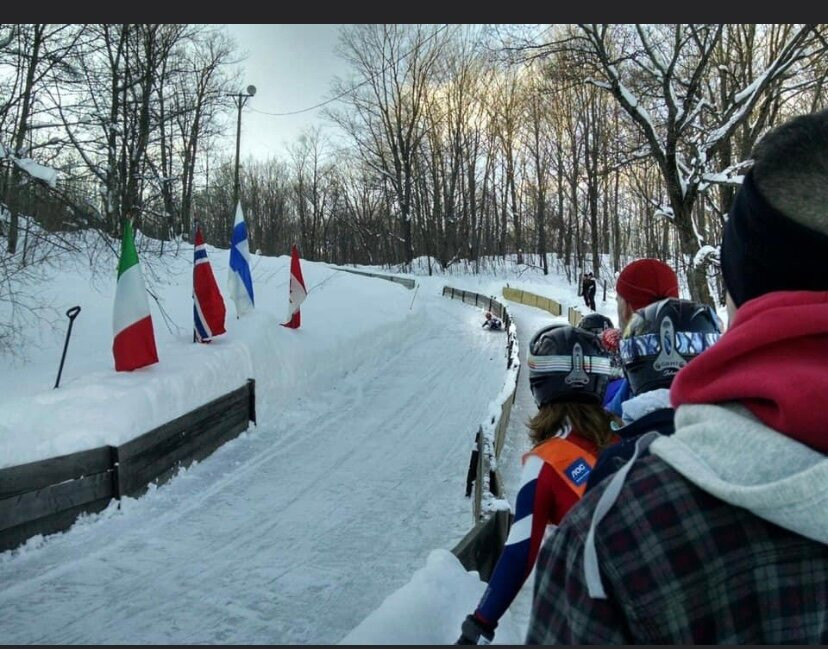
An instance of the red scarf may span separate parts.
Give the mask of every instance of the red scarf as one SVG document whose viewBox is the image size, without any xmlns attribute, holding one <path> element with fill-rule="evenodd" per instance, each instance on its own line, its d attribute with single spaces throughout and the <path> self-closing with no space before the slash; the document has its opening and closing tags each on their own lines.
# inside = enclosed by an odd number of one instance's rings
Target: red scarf
<svg viewBox="0 0 828 649">
<path fill-rule="evenodd" d="M 709 404 L 736 401 L 741 403 L 766 425 L 822 453 L 828 453 L 828 291 L 780 291 L 766 294 L 746 302 L 738 310 L 728 330 L 717 343 L 683 368 L 674 379 L 671 389 L 671 402 L 674 407 L 684 404 Z"/>
</svg>

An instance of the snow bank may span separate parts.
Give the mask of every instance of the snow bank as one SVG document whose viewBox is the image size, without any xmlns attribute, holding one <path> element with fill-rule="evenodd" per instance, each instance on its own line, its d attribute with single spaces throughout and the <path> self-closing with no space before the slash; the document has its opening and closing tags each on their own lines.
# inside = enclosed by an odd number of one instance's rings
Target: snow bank
<svg viewBox="0 0 828 649">
<path fill-rule="evenodd" d="M 387 597 L 378 608 L 369 615 L 338 644 L 359 644 L 370 645 L 391 644 L 453 644 L 459 636 L 461 624 L 466 616 L 475 609 L 486 587 L 486 583 L 480 580 L 477 572 L 467 572 L 457 558 L 447 550 L 437 549 L 428 554 L 425 566 L 414 573 L 410 581 Z M 508 611 L 501 620 L 495 635 L 495 644 L 518 644 L 523 642 L 522 629 L 517 629 Z"/>
<path fill-rule="evenodd" d="M 59 390 L 53 387 L 65 335 L 65 323 L 60 333 L 29 332 L 25 363 L 0 372 L 0 468 L 107 445 L 119 445 L 243 385 L 248 378 L 256 379 L 257 403 L 262 414 L 302 394 L 331 372 L 345 372 L 359 356 L 372 354 L 379 344 L 402 345 L 424 314 L 410 309 L 411 293 L 404 286 L 331 270 L 324 265 L 303 261 L 303 272 L 310 292 L 302 306 L 303 324 L 297 331 L 279 326 L 287 314 L 289 257 L 254 257 L 252 273 L 257 297 L 256 310 L 237 320 L 232 302 L 227 296 L 227 333 L 204 345 L 192 343 L 192 250 L 186 247 L 176 256 L 142 259 L 142 266 L 163 265 L 163 280 L 152 281 L 153 272 L 145 273 L 158 300 L 149 299 L 160 362 L 133 372 L 115 372 L 112 354 L 112 309 L 116 278 L 115 271 L 97 272 L 76 258 L 52 270 L 40 286 L 25 288 L 39 292 L 44 301 L 63 311 L 77 303 L 83 308 L 74 325 Z M 228 251 L 208 247 L 208 255 L 220 288 L 226 297 Z M 338 329 L 332 336 L 331 323 Z"/>
</svg>

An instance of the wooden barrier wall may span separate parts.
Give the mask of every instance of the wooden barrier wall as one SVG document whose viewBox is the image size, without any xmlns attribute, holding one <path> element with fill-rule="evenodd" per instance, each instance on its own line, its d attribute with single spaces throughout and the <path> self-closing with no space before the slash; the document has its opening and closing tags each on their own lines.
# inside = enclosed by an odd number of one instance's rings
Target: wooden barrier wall
<svg viewBox="0 0 828 649">
<path fill-rule="evenodd" d="M 503 297 L 506 299 L 545 310 L 553 315 L 558 316 L 562 315 L 562 306 L 555 300 L 526 291 L 509 287 L 503 287 Z"/>
<path fill-rule="evenodd" d="M 245 385 L 120 446 L 106 446 L 21 465 L 0 469 L 0 551 L 13 549 L 37 534 L 49 534 L 68 529 L 81 513 L 96 513 L 105 508 L 111 500 L 143 494 L 150 483 L 161 484 L 169 480 L 179 469 L 208 456 L 217 448 L 247 429 L 250 421 L 255 422 L 255 383 L 251 378 Z"/>
<path fill-rule="evenodd" d="M 409 289 L 415 289 L 416 283 L 414 279 L 405 278 L 391 275 L 386 275 L 344 268 L 333 268 L 333 270 L 338 270 L 351 273 L 370 277 L 383 279 L 397 283 L 402 285 Z"/>
<path fill-rule="evenodd" d="M 477 570 L 483 580 L 488 581 L 507 538 L 512 518 L 511 512 L 501 510 L 486 515 L 482 510 L 483 483 L 488 483 L 490 493 L 497 498 L 502 497 L 502 481 L 498 470 L 490 471 L 490 452 L 497 459 L 503 446 L 513 403 L 515 399 L 519 369 L 516 334 L 508 309 L 494 297 L 445 286 L 442 295 L 490 311 L 503 320 L 507 335 L 507 371 L 517 364 L 514 388 L 501 405 L 500 415 L 496 421 L 493 449 L 486 449 L 480 425 L 477 438 L 478 459 L 474 489 L 473 514 L 475 525 L 452 550 L 467 570 Z"/>
</svg>

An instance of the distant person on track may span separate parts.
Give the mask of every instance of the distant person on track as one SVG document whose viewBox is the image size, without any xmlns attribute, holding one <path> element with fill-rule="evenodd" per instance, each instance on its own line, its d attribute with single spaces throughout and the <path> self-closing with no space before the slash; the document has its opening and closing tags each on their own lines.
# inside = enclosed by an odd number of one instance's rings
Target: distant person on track
<svg viewBox="0 0 828 649">
<path fill-rule="evenodd" d="M 586 272 L 583 277 L 581 294 L 582 294 L 587 307 L 594 311 L 596 310 L 595 301 L 595 296 L 597 288 L 596 281 L 592 272 Z"/>
<path fill-rule="evenodd" d="M 475 612 L 467 616 L 461 627 L 461 635 L 456 644 L 483 644 L 491 641 L 499 621 L 532 571 L 537 553 L 549 525 L 556 526 L 584 492 L 587 480 L 600 450 L 616 440 L 611 429 L 611 417 L 600 405 L 610 372 L 610 358 L 595 334 L 567 325 L 555 324 L 540 329 L 530 341 L 528 359 L 530 388 L 539 411 L 528 423 L 533 447 L 524 457 L 520 488 L 516 498 L 515 519 L 502 553 L 495 567 L 487 588 Z"/>
<path fill-rule="evenodd" d="M 501 320 L 493 315 L 489 310 L 485 314 L 485 320 L 482 326 L 483 328 L 487 328 L 491 330 L 503 330 L 503 324 Z"/>
</svg>

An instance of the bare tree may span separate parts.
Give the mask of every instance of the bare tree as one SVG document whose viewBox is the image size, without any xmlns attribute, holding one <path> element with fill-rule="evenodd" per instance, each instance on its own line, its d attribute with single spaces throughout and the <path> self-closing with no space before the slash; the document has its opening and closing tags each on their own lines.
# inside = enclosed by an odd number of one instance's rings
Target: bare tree
<svg viewBox="0 0 828 649">
<path fill-rule="evenodd" d="M 342 55 L 353 64 L 359 84 L 353 87 L 340 82 L 336 90 L 344 94 L 350 110 L 346 112 L 330 113 L 334 120 L 350 134 L 362 159 L 385 178 L 394 194 L 403 246 L 402 259 L 409 264 L 414 256 L 411 222 L 414 158 L 424 134 L 421 117 L 426 103 L 430 77 L 440 54 L 438 36 L 444 28 L 394 25 L 357 25 L 343 30 L 340 47 Z"/>
<path fill-rule="evenodd" d="M 683 253 L 693 258 L 707 240 L 694 221 L 693 208 L 700 192 L 719 177 L 713 173 L 729 171 L 710 168 L 715 155 L 746 119 L 777 80 L 824 48 L 813 25 L 792 26 L 779 36 L 777 55 L 752 74 L 748 71 L 743 85 L 729 93 L 729 101 L 722 108 L 706 91 L 705 80 L 711 75 L 715 54 L 720 46 L 724 25 L 617 26 L 582 24 L 568 45 L 584 66 L 594 74 L 591 83 L 611 93 L 644 137 L 666 185 L 668 204 L 658 206 L 658 212 L 676 227 Z M 692 263 L 687 272 L 691 296 L 699 301 L 711 302 L 704 268 Z"/>
</svg>

